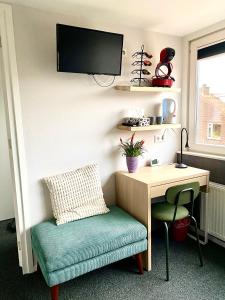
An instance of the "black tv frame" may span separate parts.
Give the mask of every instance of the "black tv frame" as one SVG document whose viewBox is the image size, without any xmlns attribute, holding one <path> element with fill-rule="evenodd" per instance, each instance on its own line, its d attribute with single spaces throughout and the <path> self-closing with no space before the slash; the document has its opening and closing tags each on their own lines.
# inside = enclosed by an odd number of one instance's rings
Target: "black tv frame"
<svg viewBox="0 0 225 300">
<path fill-rule="evenodd" d="M 57 57 L 57 72 L 68 73 L 80 74 L 95 75 L 104 75 L 115 76 L 119 76 L 121 75 L 122 63 L 123 45 L 123 43 L 124 35 L 122 34 L 116 33 L 104 31 L 93 29 L 85 28 L 77 26 L 68 25 L 59 23 L 57 23 L 56 26 L 56 39 Z M 119 72 L 118 74 L 106 73 L 100 73 L 82 72 L 82 73 L 70 71 L 61 71 L 59 68 L 59 33 L 58 29 L 60 25 L 65 26 L 67 26 L 73 28 L 77 28 L 88 31 L 91 31 L 103 33 L 120 36 L 122 37 L 121 49 L 120 60 L 120 67 Z"/>
</svg>

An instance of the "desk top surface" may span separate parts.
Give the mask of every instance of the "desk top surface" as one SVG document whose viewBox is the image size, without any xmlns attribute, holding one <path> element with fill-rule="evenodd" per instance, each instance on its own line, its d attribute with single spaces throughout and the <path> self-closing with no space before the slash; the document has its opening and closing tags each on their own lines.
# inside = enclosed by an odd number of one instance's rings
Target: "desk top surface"
<svg viewBox="0 0 225 300">
<path fill-rule="evenodd" d="M 171 165 L 166 165 L 150 167 L 142 167 L 135 173 L 130 173 L 122 171 L 118 172 L 118 173 L 138 181 L 145 183 L 149 185 L 161 184 L 174 181 L 178 181 L 196 177 L 203 176 L 207 176 L 209 175 L 209 171 L 201 169 L 190 167 L 183 169 L 175 168 L 175 164 L 169 164 Z"/>
</svg>

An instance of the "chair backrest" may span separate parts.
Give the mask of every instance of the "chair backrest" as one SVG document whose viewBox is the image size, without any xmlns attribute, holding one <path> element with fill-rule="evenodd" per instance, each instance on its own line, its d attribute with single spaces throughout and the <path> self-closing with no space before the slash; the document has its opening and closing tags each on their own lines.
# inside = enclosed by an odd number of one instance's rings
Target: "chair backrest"
<svg viewBox="0 0 225 300">
<path fill-rule="evenodd" d="M 187 189 L 186 191 L 180 194 L 179 201 L 177 204 L 178 205 L 184 205 L 190 203 L 192 199 L 191 200 L 192 194 L 190 190 L 187 190 L 192 188 L 194 196 L 193 202 L 196 199 L 199 193 L 200 189 L 199 183 L 197 182 L 192 182 L 194 183 L 189 183 L 181 185 L 178 185 L 167 189 L 166 194 L 166 201 L 172 204 L 176 204 L 177 197 L 180 192 Z"/>
</svg>

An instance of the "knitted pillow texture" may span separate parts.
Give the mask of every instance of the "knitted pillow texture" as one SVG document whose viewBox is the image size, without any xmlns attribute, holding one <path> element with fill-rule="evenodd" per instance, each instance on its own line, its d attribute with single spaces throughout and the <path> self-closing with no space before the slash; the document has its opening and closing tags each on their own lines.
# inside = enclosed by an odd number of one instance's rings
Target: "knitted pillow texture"
<svg viewBox="0 0 225 300">
<path fill-rule="evenodd" d="M 76 170 L 61 174 L 45 178 L 43 179 L 46 183 L 50 193 L 51 202 L 52 204 L 53 214 L 56 219 L 56 224 L 58 225 L 73 221 L 92 216 L 102 214 L 109 212 L 109 210 L 106 206 L 103 195 L 100 178 L 98 165 L 92 164 Z"/>
</svg>

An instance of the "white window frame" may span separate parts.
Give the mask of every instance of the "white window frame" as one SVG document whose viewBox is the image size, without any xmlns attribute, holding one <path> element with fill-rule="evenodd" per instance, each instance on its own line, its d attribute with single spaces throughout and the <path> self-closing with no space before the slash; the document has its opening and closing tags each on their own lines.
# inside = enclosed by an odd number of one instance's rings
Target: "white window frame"
<svg viewBox="0 0 225 300">
<path fill-rule="evenodd" d="M 225 146 L 219 145 L 204 145 L 196 142 L 197 110 L 197 99 L 198 95 L 197 80 L 197 53 L 199 49 L 224 41 L 225 41 L 225 29 L 206 35 L 197 39 L 190 41 L 189 62 L 190 63 L 189 70 L 190 70 L 189 75 L 189 93 L 188 126 L 190 137 L 190 151 L 195 151 L 203 153 L 210 153 L 220 155 L 225 155 Z"/>
</svg>

